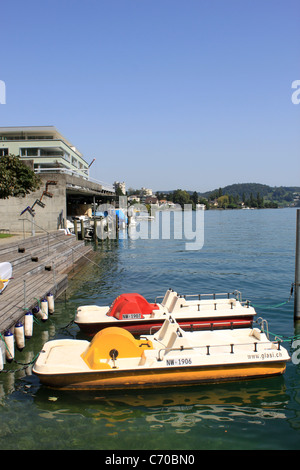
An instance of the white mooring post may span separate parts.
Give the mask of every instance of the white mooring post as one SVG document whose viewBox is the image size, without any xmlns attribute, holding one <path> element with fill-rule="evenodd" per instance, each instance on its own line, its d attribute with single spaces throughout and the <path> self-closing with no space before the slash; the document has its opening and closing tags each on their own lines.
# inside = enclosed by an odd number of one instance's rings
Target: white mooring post
<svg viewBox="0 0 300 470">
<path fill-rule="evenodd" d="M 296 235 L 296 251 L 295 258 L 296 256 L 295 265 L 295 272 L 294 295 L 294 320 L 300 320 L 300 209 L 297 209 Z"/>
</svg>

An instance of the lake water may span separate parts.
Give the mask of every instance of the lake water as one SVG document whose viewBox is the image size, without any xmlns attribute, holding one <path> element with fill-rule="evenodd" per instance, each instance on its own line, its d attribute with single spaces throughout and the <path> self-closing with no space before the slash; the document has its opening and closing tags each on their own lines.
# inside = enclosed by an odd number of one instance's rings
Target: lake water
<svg viewBox="0 0 300 470">
<path fill-rule="evenodd" d="M 6 371 L 0 374 L 0 449 L 49 449 L 81 449 L 110 451 L 115 450 L 188 451 L 208 449 L 300 449 L 300 365 L 295 361 L 290 361 L 283 376 L 260 380 L 173 388 L 162 390 L 127 392 L 66 392 L 52 390 L 40 385 L 39 380 L 19 363 L 4 366 Z M 170 287 L 181 293 L 203 293 L 241 291 L 244 299 L 251 300 L 256 307 L 257 313 L 268 321 L 271 333 L 292 337 L 299 333 L 293 319 L 293 299 L 279 308 L 270 308 L 289 299 L 291 285 L 294 281 L 296 212 L 293 208 L 278 210 L 206 211 L 204 215 L 204 247 L 198 250 L 185 250 L 185 240 L 125 239 L 100 243 L 95 250 L 94 264 L 88 264 L 70 280 L 68 291 L 56 301 L 55 312 L 47 322 L 34 325 L 34 337 L 28 341 L 22 353 L 16 352 L 16 361 L 27 364 L 41 349 L 44 342 L 50 339 L 83 337 L 76 325 L 67 326 L 73 320 L 76 308 L 83 304 L 109 305 L 121 292 L 139 292 L 149 300 L 163 294 Z M 292 353 L 291 340 L 283 344 Z"/>
</svg>

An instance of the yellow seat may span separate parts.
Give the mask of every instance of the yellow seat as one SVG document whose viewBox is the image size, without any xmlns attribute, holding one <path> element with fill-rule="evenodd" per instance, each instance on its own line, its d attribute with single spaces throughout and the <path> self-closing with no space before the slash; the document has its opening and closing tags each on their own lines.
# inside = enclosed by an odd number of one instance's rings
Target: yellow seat
<svg viewBox="0 0 300 470">
<path fill-rule="evenodd" d="M 131 333 L 124 329 L 116 327 L 109 327 L 98 332 L 93 339 L 85 352 L 81 356 L 90 368 L 93 369 L 111 368 L 109 362 L 112 358 L 116 359 L 137 357 L 141 357 L 144 349 L 154 349 L 150 340 L 136 340 Z"/>
</svg>

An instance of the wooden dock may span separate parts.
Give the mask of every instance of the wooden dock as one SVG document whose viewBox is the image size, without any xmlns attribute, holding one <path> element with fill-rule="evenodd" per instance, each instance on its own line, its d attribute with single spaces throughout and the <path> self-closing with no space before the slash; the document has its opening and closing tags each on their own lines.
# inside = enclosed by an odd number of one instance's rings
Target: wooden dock
<svg viewBox="0 0 300 470">
<path fill-rule="evenodd" d="M 13 328 L 16 323 L 23 318 L 26 310 L 31 310 L 49 291 L 56 297 L 66 289 L 68 284 L 68 273 L 74 269 L 81 262 L 89 257 L 93 252 L 92 245 L 86 245 L 84 241 L 76 240 L 76 236 L 65 235 L 64 231 L 55 231 L 50 233 L 33 236 L 23 239 L 0 244 L 0 262 L 10 261 L 13 269 L 12 278 L 7 286 L 0 296 L 0 333 L 2 334 L 7 330 Z"/>
</svg>

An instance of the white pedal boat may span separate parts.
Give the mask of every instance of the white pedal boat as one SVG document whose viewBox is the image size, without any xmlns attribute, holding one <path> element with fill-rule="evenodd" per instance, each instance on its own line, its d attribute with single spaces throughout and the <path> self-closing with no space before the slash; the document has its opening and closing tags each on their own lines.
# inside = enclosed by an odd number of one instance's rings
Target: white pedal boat
<svg viewBox="0 0 300 470">
<path fill-rule="evenodd" d="M 7 286 L 12 276 L 12 266 L 10 262 L 4 262 L 0 263 L 0 294 L 2 293 Z"/>
<path fill-rule="evenodd" d="M 77 310 L 74 321 L 79 327 L 82 332 L 88 335 L 93 335 L 102 329 L 111 326 L 116 326 L 124 328 L 134 334 L 145 334 L 160 329 L 167 315 L 171 314 L 184 330 L 196 330 L 222 328 L 250 327 L 256 314 L 255 310 L 247 301 L 242 303 L 240 291 L 236 291 L 232 293 L 218 294 L 181 295 L 169 288 L 160 303 L 150 303 L 142 296 L 136 293 L 122 294 L 115 299 L 111 306 L 104 306 L 90 305 L 80 306 Z"/>
<path fill-rule="evenodd" d="M 137 339 L 128 331 L 120 328 L 110 327 L 98 332 L 91 341 L 66 339 L 49 341 L 43 347 L 33 368 L 33 373 L 37 375 L 41 383 L 51 387 L 69 390 L 88 390 L 99 389 L 103 390 L 151 388 L 189 385 L 203 383 L 258 378 L 284 374 L 286 363 L 290 358 L 288 353 L 279 342 L 271 342 L 264 332 L 257 328 L 249 328 L 187 332 L 181 329 L 171 314 L 165 321 L 161 329 L 153 335 Z"/>
</svg>

